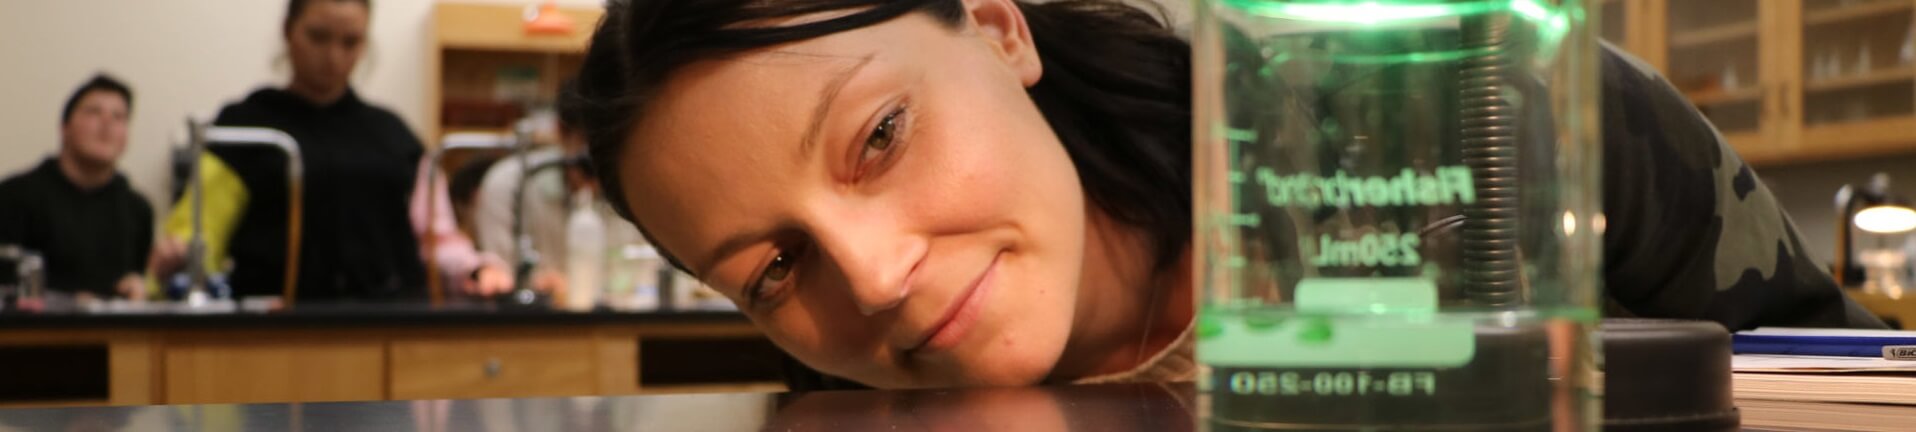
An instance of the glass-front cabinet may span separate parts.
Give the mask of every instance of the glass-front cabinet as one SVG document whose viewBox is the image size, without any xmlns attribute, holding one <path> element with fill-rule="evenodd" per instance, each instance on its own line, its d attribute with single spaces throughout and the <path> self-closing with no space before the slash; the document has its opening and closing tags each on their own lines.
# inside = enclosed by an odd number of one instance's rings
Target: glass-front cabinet
<svg viewBox="0 0 1916 432">
<path fill-rule="evenodd" d="M 1598 0 L 1599 36 L 1643 58 L 1658 69 L 1706 115 L 1746 160 L 1759 165 L 1916 153 L 1916 18 L 1916 0 Z"/>
<path fill-rule="evenodd" d="M 1697 107 L 1740 152 L 1756 154 L 1784 144 L 1788 120 L 1780 116 L 1786 78 L 1766 65 L 1772 62 L 1780 38 L 1761 24 L 1774 18 L 1774 0 L 1655 0 L 1659 5 L 1654 9 L 1663 11 L 1662 68 L 1670 82 L 1690 98 Z"/>
<path fill-rule="evenodd" d="M 1788 68 L 1800 75 L 1800 86 L 1792 88 L 1801 108 L 1802 146 L 1828 147 L 1825 152 L 1857 155 L 1916 147 L 1911 138 L 1916 137 L 1916 21 L 1912 21 L 1913 0 L 1801 0 L 1801 16 L 1793 20 L 1800 28 L 1800 54 L 1792 58 Z"/>
</svg>

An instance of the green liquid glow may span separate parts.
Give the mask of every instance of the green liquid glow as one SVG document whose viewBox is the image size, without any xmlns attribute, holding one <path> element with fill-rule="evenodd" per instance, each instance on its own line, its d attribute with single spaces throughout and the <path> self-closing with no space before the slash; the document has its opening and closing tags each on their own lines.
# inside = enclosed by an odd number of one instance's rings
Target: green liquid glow
<svg viewBox="0 0 1916 432">
<path fill-rule="evenodd" d="M 1545 41 L 1556 41 L 1569 29 L 1572 22 L 1585 19 L 1580 10 L 1547 6 L 1535 0 L 1495 0 L 1473 1 L 1417 0 L 1381 1 L 1377 0 L 1304 0 L 1284 1 L 1262 0 L 1221 0 L 1222 4 L 1255 16 L 1300 21 L 1373 25 L 1475 15 L 1506 11 L 1524 19 L 1538 23 Z M 1440 58 L 1418 58 L 1414 56 L 1392 59 L 1377 59 L 1377 62 L 1397 61 L 1448 61 L 1475 53 L 1450 53 Z"/>
</svg>

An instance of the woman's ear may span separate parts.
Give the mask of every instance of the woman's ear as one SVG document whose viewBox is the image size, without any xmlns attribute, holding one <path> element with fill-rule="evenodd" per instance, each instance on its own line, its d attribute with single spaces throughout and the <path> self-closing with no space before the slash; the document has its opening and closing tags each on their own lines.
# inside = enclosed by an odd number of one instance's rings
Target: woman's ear
<svg viewBox="0 0 1916 432">
<path fill-rule="evenodd" d="M 964 0 L 966 13 L 976 37 L 983 39 L 1006 65 L 1018 76 L 1024 86 L 1028 87 L 1036 84 L 1042 74 L 1042 64 L 1036 49 L 1034 41 L 1021 9 L 1015 0 Z"/>
</svg>

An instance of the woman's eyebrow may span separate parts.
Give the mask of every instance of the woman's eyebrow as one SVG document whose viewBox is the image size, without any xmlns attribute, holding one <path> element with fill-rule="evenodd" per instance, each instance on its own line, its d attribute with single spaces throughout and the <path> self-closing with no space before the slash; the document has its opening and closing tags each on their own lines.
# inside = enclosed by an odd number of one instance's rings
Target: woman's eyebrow
<svg viewBox="0 0 1916 432">
<path fill-rule="evenodd" d="M 758 231 L 742 231 L 734 234 L 719 243 L 717 247 L 706 255 L 706 262 L 700 267 L 696 269 L 696 275 L 708 275 L 712 274 L 713 267 L 726 258 L 755 243 L 761 238 L 766 237 L 769 233 Z"/>
<path fill-rule="evenodd" d="M 837 96 L 855 75 L 872 61 L 874 55 L 866 55 L 855 64 L 848 67 L 836 74 L 821 89 L 811 118 L 799 146 L 801 158 L 812 154 L 824 121 Z M 753 231 L 742 231 L 727 237 L 706 255 L 707 260 L 695 274 L 705 275 L 711 273 L 712 267 L 720 261 L 757 242 L 759 238 L 767 236 L 769 232 Z"/>
<path fill-rule="evenodd" d="M 822 87 L 811 119 L 800 143 L 799 150 L 801 157 L 813 154 L 813 149 L 817 144 L 824 121 L 827 117 L 835 99 L 856 73 L 861 70 L 871 62 L 873 55 L 867 55 L 859 60 L 859 62 L 841 71 Z"/>
</svg>

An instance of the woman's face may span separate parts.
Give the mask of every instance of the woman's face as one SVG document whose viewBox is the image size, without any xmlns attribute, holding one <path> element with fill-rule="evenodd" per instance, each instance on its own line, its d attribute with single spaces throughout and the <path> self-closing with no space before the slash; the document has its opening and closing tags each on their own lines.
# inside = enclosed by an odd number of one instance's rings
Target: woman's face
<svg viewBox="0 0 1916 432">
<path fill-rule="evenodd" d="M 1043 73 L 1022 17 L 1010 0 L 967 1 L 969 21 L 955 30 L 923 14 L 912 14 L 878 25 L 692 65 L 677 72 L 641 117 L 618 162 L 626 197 L 636 218 L 704 281 L 728 295 L 779 345 L 815 369 L 882 387 L 1029 384 L 1043 379 L 1059 359 L 1071 334 L 1086 239 L 1086 205 L 1073 163 L 1025 91 Z"/>
<path fill-rule="evenodd" d="M 290 61 L 294 70 L 293 86 L 314 94 L 334 96 L 344 92 L 352 72 L 364 53 L 369 13 L 364 3 L 350 0 L 311 0 L 304 5 L 305 11 L 285 30 Z"/>
</svg>

